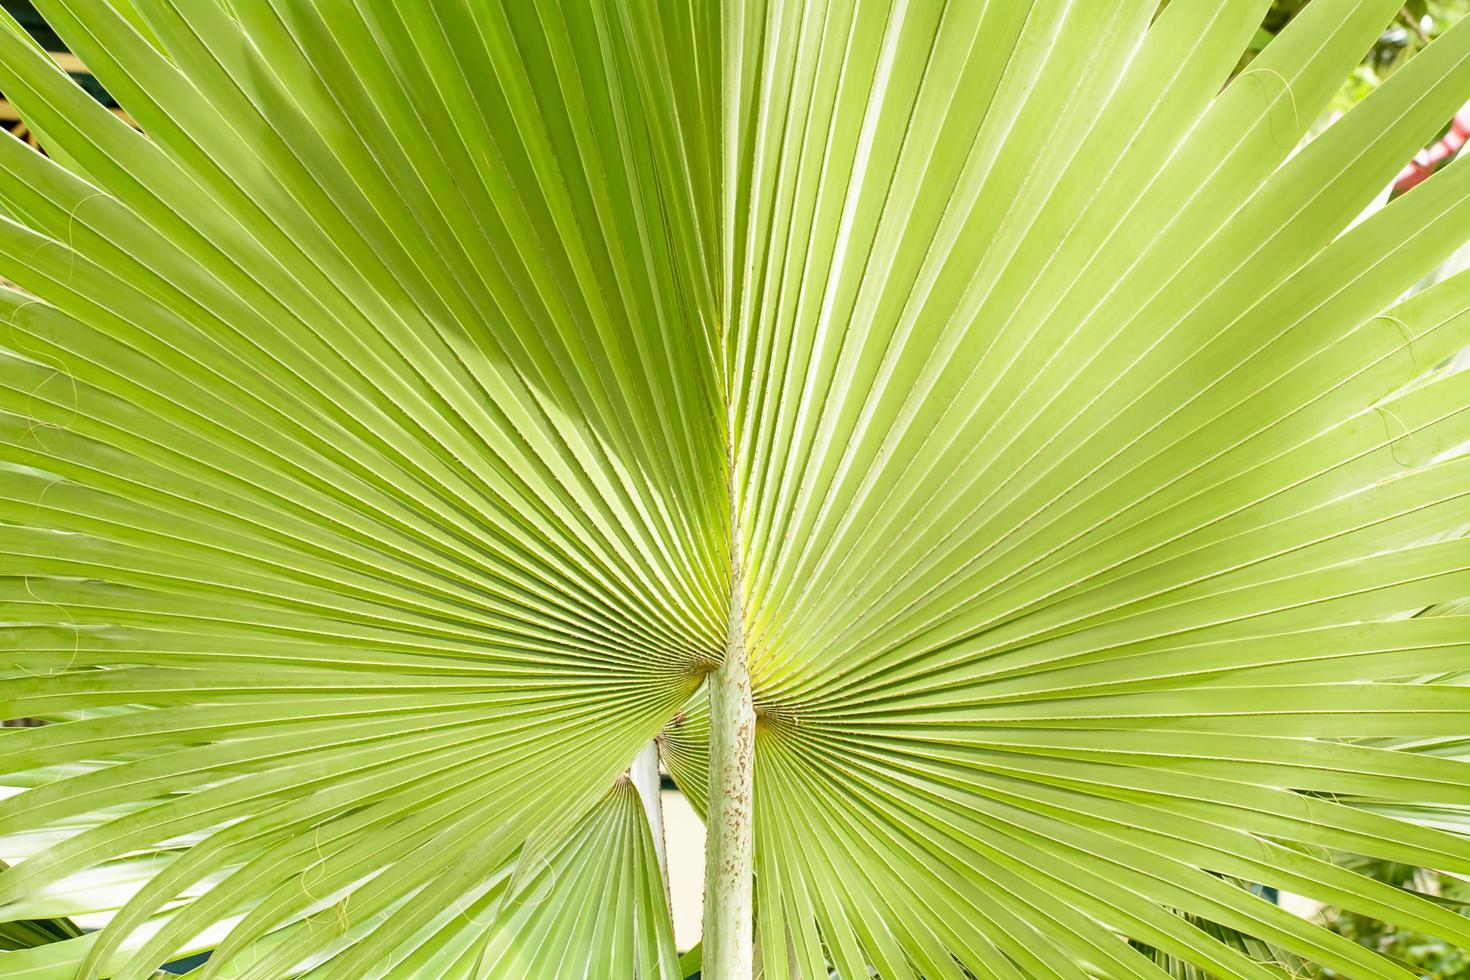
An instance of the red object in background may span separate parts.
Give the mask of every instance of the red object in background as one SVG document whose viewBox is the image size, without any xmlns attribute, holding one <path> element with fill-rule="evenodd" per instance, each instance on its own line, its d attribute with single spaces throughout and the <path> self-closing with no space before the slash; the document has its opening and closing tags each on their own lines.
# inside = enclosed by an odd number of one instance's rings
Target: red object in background
<svg viewBox="0 0 1470 980">
<path fill-rule="evenodd" d="M 1466 104 L 1453 119 L 1450 129 L 1441 140 L 1421 151 L 1400 173 L 1394 180 L 1392 192 L 1396 195 L 1402 193 L 1417 185 L 1455 156 L 1470 138 L 1470 104 Z"/>
</svg>

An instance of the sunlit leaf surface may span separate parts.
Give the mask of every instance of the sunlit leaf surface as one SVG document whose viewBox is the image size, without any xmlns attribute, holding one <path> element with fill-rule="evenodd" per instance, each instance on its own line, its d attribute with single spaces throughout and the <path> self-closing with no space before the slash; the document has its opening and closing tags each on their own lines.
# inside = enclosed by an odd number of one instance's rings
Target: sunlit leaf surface
<svg viewBox="0 0 1470 980">
<path fill-rule="evenodd" d="M 1470 384 L 1447 365 L 1470 341 L 1470 277 L 1400 297 L 1470 236 L 1470 166 L 1457 164 L 1353 224 L 1470 92 L 1470 23 L 1450 28 L 1323 134 L 1299 146 L 1399 2 L 1315 0 L 1229 81 L 1261 24 L 1265 0 L 1067 0 L 620 3 L 612 0 L 40 0 L 36 5 L 142 131 L 95 103 L 10 21 L 0 31 L 0 83 L 51 155 L 0 139 L 0 462 L 0 717 L 50 720 L 0 740 L 0 914 L 16 923 L 117 910 L 104 931 L 0 954 L 0 976 L 141 978 L 184 951 L 215 950 L 199 977 L 678 977 L 650 834 L 623 769 L 656 734 L 680 787 L 703 800 L 709 716 L 699 686 L 724 653 L 731 547 L 736 548 L 757 711 L 755 916 L 765 978 L 1274 977 L 1307 962 L 1359 977 L 1413 977 L 1404 967 L 1261 898 L 1256 882 L 1470 946 L 1470 919 L 1332 860 L 1348 853 L 1468 874 L 1470 541 Z"/>
</svg>

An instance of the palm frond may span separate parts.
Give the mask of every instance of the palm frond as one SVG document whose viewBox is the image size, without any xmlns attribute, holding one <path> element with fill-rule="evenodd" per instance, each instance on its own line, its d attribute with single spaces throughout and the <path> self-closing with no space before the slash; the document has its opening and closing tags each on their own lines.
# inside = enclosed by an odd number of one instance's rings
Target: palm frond
<svg viewBox="0 0 1470 980">
<path fill-rule="evenodd" d="M 652 843 L 624 768 L 651 738 L 691 798 L 709 798 L 709 706 L 701 685 L 725 654 L 734 567 L 756 709 L 754 907 L 764 976 L 818 978 L 1273 976 L 1300 960 L 1353 976 L 1409 977 L 1390 961 L 1236 884 L 1273 886 L 1470 946 L 1466 918 L 1333 860 L 1349 853 L 1469 875 L 1468 688 L 1470 391 L 1455 355 L 1470 345 L 1470 273 L 1401 298 L 1468 237 L 1470 167 L 1455 163 L 1358 222 L 1399 168 L 1460 106 L 1470 82 L 1470 23 L 1447 30 L 1337 123 L 1302 145 L 1342 78 L 1397 10 L 1397 0 L 1315 0 L 1231 81 L 1266 2 L 1115 2 L 685 4 L 151 0 L 39 0 L 44 15 L 142 129 L 101 108 L 7 19 L 0 30 L 0 88 L 45 136 L 52 158 L 0 139 L 0 473 L 0 715 L 53 721 L 4 734 L 0 838 L 24 859 L 0 873 L 0 919 L 73 915 L 81 883 L 104 870 L 128 886 L 84 905 L 116 913 L 102 932 L 0 955 L 3 975 L 144 977 L 180 951 L 214 950 L 199 977 L 664 977 L 679 973 Z"/>
</svg>

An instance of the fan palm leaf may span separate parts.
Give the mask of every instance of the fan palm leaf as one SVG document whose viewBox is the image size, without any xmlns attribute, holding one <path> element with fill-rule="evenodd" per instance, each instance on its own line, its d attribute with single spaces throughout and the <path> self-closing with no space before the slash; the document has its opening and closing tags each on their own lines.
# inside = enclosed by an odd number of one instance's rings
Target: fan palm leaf
<svg viewBox="0 0 1470 980">
<path fill-rule="evenodd" d="M 1401 166 L 1460 107 L 1470 86 L 1470 24 L 1447 30 L 1338 123 L 1301 145 L 1338 83 L 1398 9 L 1389 0 L 1315 0 L 1232 81 L 1266 2 L 1034 0 L 729 4 L 339 0 L 38 0 L 37 6 L 139 127 L 92 102 L 11 20 L 0 26 L 0 84 L 50 152 L 0 140 L 0 474 L 3 714 L 53 722 L 6 733 L 0 760 L 3 918 L 18 921 L 110 911 L 103 931 L 0 955 L 4 976 L 142 978 L 180 952 L 213 950 L 199 977 L 678 977 L 656 849 L 626 767 L 655 738 L 675 779 L 711 816 L 706 975 L 770 977 L 1275 977 L 1300 960 L 1355 976 L 1409 977 L 1400 966 L 1239 886 L 1259 882 L 1470 945 L 1467 919 L 1333 860 L 1347 853 L 1470 874 L 1470 844 L 1452 818 L 1470 803 L 1470 764 L 1449 748 L 1470 733 L 1465 597 L 1470 594 L 1470 390 L 1452 358 L 1470 343 L 1470 274 L 1400 297 L 1468 238 L 1470 167 L 1454 164 L 1358 221 Z M 79 908 L 79 884 L 104 873 L 126 884 Z"/>
</svg>

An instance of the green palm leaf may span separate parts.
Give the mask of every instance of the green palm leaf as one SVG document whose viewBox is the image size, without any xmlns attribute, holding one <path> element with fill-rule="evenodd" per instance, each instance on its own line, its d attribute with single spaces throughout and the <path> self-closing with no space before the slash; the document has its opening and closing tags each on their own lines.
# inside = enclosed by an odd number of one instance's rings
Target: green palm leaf
<svg viewBox="0 0 1470 980">
<path fill-rule="evenodd" d="M 1470 24 L 1448 30 L 1321 136 L 1299 144 L 1397 2 L 1315 0 L 1231 82 L 1265 1 L 1156 0 L 740 4 L 335 0 L 40 0 L 42 13 L 142 129 L 96 105 L 8 19 L 0 33 L 0 88 L 46 139 L 51 158 L 0 140 L 0 445 L 1 714 L 53 722 L 5 734 L 0 917 L 13 922 L 115 912 L 103 931 L 0 955 L 0 975 L 142 977 L 183 951 L 214 950 L 199 977 L 670 977 L 679 973 L 653 841 L 624 770 L 652 738 L 678 783 L 713 815 L 706 975 L 740 976 L 752 932 L 764 977 L 1272 977 L 1302 960 L 1355 976 L 1410 977 L 1391 961 L 1265 901 L 1238 881 L 1277 887 L 1470 946 L 1463 916 L 1333 859 L 1352 854 L 1470 874 L 1467 659 L 1470 391 L 1452 358 L 1470 343 L 1470 275 L 1400 298 L 1468 237 L 1470 168 L 1456 164 L 1357 222 L 1400 166 L 1459 106 L 1470 83 Z"/>
</svg>

